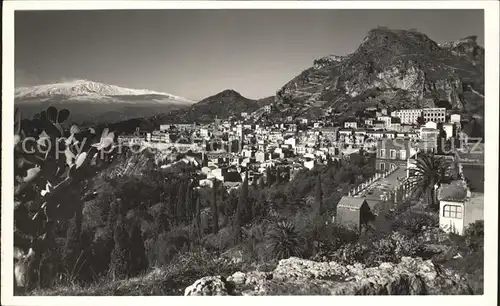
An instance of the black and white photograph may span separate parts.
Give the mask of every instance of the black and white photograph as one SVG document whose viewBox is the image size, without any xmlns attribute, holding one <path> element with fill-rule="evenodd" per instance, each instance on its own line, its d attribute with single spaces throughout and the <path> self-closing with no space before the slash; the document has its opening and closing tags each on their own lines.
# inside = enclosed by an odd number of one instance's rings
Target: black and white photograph
<svg viewBox="0 0 500 306">
<path fill-rule="evenodd" d="M 60 297 L 82 297 L 81 304 L 85 296 L 130 296 L 122 303 L 141 304 L 132 297 L 219 296 L 305 296 L 414 295 L 458 296 L 453 305 L 496 305 L 498 222 L 498 3 L 494 1 L 430 1 L 405 5 L 404 1 L 269 1 L 173 1 L 79 1 L 35 1 L 6 1 L 4 8 L 2 122 L 2 305 L 56 305 Z M 433 300 L 406 299 L 398 303 L 435 305 Z M 191 299 L 174 300 L 178 303 L 191 303 Z M 389 299 L 375 304 L 397 303 Z M 337 300 L 317 300 L 329 304 Z"/>
</svg>

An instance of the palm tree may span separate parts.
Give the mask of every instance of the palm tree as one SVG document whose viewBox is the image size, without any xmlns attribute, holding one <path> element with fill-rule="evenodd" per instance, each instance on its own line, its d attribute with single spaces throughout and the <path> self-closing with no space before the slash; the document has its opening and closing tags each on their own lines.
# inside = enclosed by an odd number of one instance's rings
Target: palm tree
<svg viewBox="0 0 500 306">
<path fill-rule="evenodd" d="M 271 252 L 275 259 L 284 259 L 288 258 L 292 256 L 301 256 L 303 251 L 302 243 L 299 235 L 294 225 L 290 222 L 282 221 L 275 224 L 274 225 L 268 235 L 268 246 Z"/>
<path fill-rule="evenodd" d="M 416 165 L 413 176 L 409 180 L 410 188 L 413 194 L 420 196 L 426 195 L 429 207 L 437 210 L 437 204 L 435 192 L 435 187 L 440 185 L 445 178 L 449 163 L 442 158 L 437 157 L 432 153 L 430 154 L 423 154 L 418 157 L 416 161 Z"/>
</svg>

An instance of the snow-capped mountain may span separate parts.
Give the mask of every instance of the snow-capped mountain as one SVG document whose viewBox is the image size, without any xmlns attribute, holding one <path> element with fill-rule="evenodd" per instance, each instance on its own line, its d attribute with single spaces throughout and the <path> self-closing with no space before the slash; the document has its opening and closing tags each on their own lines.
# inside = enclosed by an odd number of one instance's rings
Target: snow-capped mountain
<svg viewBox="0 0 500 306">
<path fill-rule="evenodd" d="M 30 117 L 50 106 L 69 109 L 71 113 L 71 118 L 76 122 L 111 122 L 146 116 L 151 116 L 165 113 L 190 106 L 195 102 L 172 94 L 141 89 L 133 89 L 86 80 L 76 80 L 65 82 L 25 87 L 19 87 L 15 89 L 15 103 L 26 117 Z"/>
<path fill-rule="evenodd" d="M 166 93 L 140 89 L 133 89 L 86 80 L 81 79 L 72 81 L 51 84 L 47 84 L 27 87 L 19 87 L 15 89 L 15 99 L 30 99 L 35 98 L 44 99 L 57 97 L 76 98 L 91 99 L 108 98 L 126 96 L 130 96 L 153 95 L 163 99 L 172 100 L 182 103 L 192 104 L 194 102 L 187 99 Z"/>
</svg>

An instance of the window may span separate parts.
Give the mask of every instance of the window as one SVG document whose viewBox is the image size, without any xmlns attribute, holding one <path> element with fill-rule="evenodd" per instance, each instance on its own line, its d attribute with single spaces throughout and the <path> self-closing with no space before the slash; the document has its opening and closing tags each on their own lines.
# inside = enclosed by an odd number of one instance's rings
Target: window
<svg viewBox="0 0 500 306">
<path fill-rule="evenodd" d="M 390 158 L 392 159 L 396 159 L 396 150 L 390 150 Z"/>
<path fill-rule="evenodd" d="M 396 164 L 392 163 L 391 162 L 391 166 L 390 164 L 391 169 L 395 169 L 396 168 Z"/>
<path fill-rule="evenodd" d="M 381 171 L 385 171 L 385 163 L 380 163 L 380 169 Z"/>
<path fill-rule="evenodd" d="M 443 216 L 446 217 L 451 218 L 462 219 L 462 207 L 457 205 L 445 205 L 444 207 Z"/>
<path fill-rule="evenodd" d="M 400 158 L 401 160 L 405 160 L 406 158 L 406 150 L 400 150 Z"/>
<path fill-rule="evenodd" d="M 381 158 L 385 158 L 385 149 L 380 149 L 380 156 Z"/>
</svg>

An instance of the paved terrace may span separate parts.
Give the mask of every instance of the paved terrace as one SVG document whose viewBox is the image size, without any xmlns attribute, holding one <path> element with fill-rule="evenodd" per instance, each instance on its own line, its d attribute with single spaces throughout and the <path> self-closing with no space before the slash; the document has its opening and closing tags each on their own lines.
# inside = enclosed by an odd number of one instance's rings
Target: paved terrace
<svg viewBox="0 0 500 306">
<path fill-rule="evenodd" d="M 391 194 L 401 181 L 406 178 L 406 168 L 400 167 L 385 177 L 381 177 L 353 196 L 358 197 L 365 197 L 367 203 L 373 211 L 383 211 L 388 210 L 393 207 L 377 207 L 377 204 L 384 202 L 387 199 L 391 199 Z"/>
</svg>

